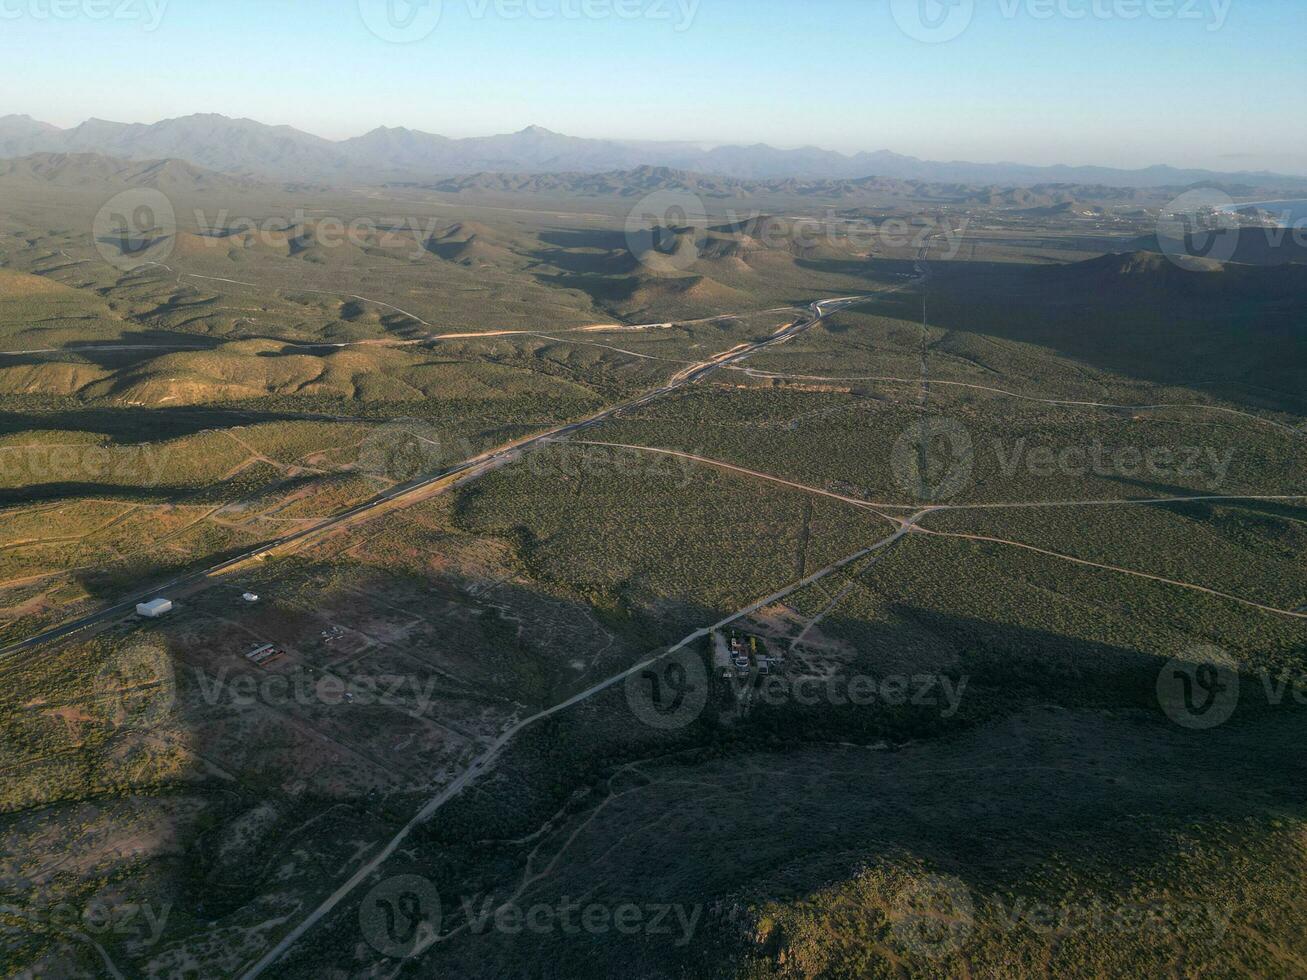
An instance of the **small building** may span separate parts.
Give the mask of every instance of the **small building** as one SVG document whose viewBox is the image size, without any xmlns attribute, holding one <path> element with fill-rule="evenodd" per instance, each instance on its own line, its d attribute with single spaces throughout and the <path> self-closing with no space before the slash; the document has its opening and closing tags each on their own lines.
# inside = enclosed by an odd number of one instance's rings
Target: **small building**
<svg viewBox="0 0 1307 980">
<path fill-rule="evenodd" d="M 246 658 L 259 667 L 266 666 L 284 655 L 284 651 L 270 643 L 255 645 L 250 651 L 245 654 Z"/>
<path fill-rule="evenodd" d="M 159 618 L 171 611 L 173 607 L 172 601 L 164 598 L 157 598 L 144 603 L 138 603 L 136 607 L 137 614 L 146 618 Z"/>
<path fill-rule="evenodd" d="M 259 595 L 252 592 L 245 592 L 242 596 L 243 600 L 248 603 L 257 603 L 259 600 Z"/>
<path fill-rule="evenodd" d="M 729 674 L 732 657 L 725 638 L 720 631 L 713 631 L 712 635 L 713 649 L 713 661 L 714 669 L 723 674 Z"/>
</svg>

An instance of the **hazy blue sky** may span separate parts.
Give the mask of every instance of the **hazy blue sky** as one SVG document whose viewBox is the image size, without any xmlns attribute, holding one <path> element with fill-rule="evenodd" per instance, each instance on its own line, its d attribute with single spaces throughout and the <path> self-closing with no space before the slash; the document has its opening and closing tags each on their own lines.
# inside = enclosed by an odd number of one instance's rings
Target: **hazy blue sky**
<svg viewBox="0 0 1307 980">
<path fill-rule="evenodd" d="M 923 21 L 917 0 L 444 0 L 434 30 L 415 43 L 387 43 L 368 29 L 360 2 L 386 27 L 384 0 L 170 0 L 151 31 L 160 0 L 0 0 L 0 112 L 25 112 L 65 127 L 90 117 L 146 122 L 203 110 L 291 125 L 335 139 L 381 125 L 403 125 L 458 137 L 512 131 L 532 123 L 575 135 L 826 146 L 847 151 L 886 148 L 927 158 L 1144 165 L 1160 162 L 1234 169 L 1264 167 L 1307 174 L 1307 59 L 1307 4 L 1301 0 L 975 0 L 971 18 L 969 0 L 928 0 Z M 938 44 L 919 41 L 935 23 L 956 38 Z M 433 8 L 419 8 L 412 30 L 429 29 Z M 402 23 L 406 0 L 392 0 Z"/>
</svg>

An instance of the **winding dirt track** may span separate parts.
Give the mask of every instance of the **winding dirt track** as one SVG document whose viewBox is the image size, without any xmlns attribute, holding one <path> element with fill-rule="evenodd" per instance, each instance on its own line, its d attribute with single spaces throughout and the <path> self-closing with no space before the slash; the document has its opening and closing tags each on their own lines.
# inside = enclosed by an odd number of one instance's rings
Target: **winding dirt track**
<svg viewBox="0 0 1307 980">
<path fill-rule="evenodd" d="M 1080 565 L 1132 576 L 1217 597 L 1272 614 L 1299 619 L 1307 619 L 1307 612 L 1288 610 L 1270 606 L 1248 599 L 1206 587 L 1126 568 L 1079 558 L 1021 542 L 983 535 L 955 532 L 943 532 L 915 526 L 912 531 L 933 536 L 952 538 L 1007 546 L 1029 551 Z"/>
<path fill-rule="evenodd" d="M 930 380 L 929 385 L 954 387 L 991 393 L 1014 399 L 1055 406 L 1096 408 L 1110 410 L 1135 412 L 1173 410 L 1203 411 L 1227 414 L 1274 427 L 1298 438 L 1307 438 L 1307 431 L 1289 426 L 1266 417 L 1226 407 L 1201 403 L 1170 403 L 1131 405 L 1082 400 L 1044 398 L 996 387 L 953 381 Z M 742 367 L 731 367 L 751 377 L 766 380 L 793 380 L 830 383 L 862 381 L 916 385 L 922 380 L 888 376 L 829 376 L 777 373 Z"/>
<path fill-rule="evenodd" d="M 819 571 L 770 594 L 712 625 L 700 628 L 669 648 L 602 681 L 562 702 L 518 722 L 506 731 L 461 774 L 434 797 L 370 860 L 362 866 L 330 896 L 241 976 L 243 980 L 252 980 L 275 963 L 307 932 L 369 878 L 391 857 L 417 826 L 426 822 L 441 808 L 492 767 L 493 762 L 522 730 L 610 688 L 703 637 L 786 597 L 869 555 L 895 544 L 911 530 L 917 520 L 929 512 L 924 510 L 903 521 L 893 534 L 847 556 Z M 413 950 L 413 957 L 423 950 L 424 946 Z"/>
</svg>

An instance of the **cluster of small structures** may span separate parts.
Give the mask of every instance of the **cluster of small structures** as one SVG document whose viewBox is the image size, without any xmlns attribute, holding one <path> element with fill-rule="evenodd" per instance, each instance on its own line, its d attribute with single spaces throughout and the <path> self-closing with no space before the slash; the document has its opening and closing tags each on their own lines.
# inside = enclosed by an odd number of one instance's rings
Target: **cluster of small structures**
<svg viewBox="0 0 1307 980">
<path fill-rule="evenodd" d="M 158 619 L 174 610 L 174 604 L 172 600 L 163 597 L 159 597 L 136 605 L 136 614 L 144 618 Z M 261 600 L 258 594 L 246 590 L 241 597 L 244 602 L 251 604 L 257 603 Z"/>
<path fill-rule="evenodd" d="M 333 626 L 320 632 L 320 636 L 325 643 L 329 643 L 340 638 L 345 635 L 345 630 L 338 626 Z"/>
<path fill-rule="evenodd" d="M 760 675 L 770 674 L 772 669 L 784 666 L 784 656 L 770 654 L 765 643 L 756 636 L 742 637 L 732 629 L 729 639 L 720 631 L 713 631 L 713 667 L 723 677 L 745 677 L 756 671 Z"/>
</svg>

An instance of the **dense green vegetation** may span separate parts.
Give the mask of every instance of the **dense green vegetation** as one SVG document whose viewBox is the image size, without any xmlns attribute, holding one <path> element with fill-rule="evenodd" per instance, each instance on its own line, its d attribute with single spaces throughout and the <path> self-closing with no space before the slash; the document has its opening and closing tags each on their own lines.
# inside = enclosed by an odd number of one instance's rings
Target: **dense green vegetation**
<svg viewBox="0 0 1307 980">
<path fill-rule="evenodd" d="M 376 853 L 454 778 L 484 768 L 277 964 L 277 975 L 800 978 L 1166 974 L 1238 976 L 1302 974 L 1302 706 L 1284 681 L 1307 677 L 1305 491 L 1303 299 L 1296 267 L 1181 273 L 1155 257 L 1097 257 L 1138 245 L 1138 218 L 1099 222 L 977 206 L 958 252 L 916 245 L 854 240 L 843 222 L 902 214 L 850 208 L 814 243 L 787 216 L 774 226 L 717 213 L 709 230 L 666 229 L 665 253 L 695 260 L 661 276 L 628 250 L 624 199 L 505 201 L 401 187 L 377 196 L 312 192 L 313 218 L 253 191 L 234 209 L 264 220 L 262 232 L 197 225 L 218 199 L 186 191 L 167 264 L 123 272 L 88 236 L 99 198 L 87 189 L 16 201 L 0 228 L 0 645 L 7 645 L 340 514 L 484 452 L 635 399 L 692 365 L 769 336 L 825 297 L 867 298 L 803 332 L 457 485 L 442 484 L 171 594 L 177 610 L 158 622 L 122 617 L 0 660 L 0 973 L 96 976 L 107 957 L 124 976 L 236 976 Z M 441 943 L 406 963 L 385 956 L 359 926 L 365 892 L 403 872 L 428 877 L 445 900 Z M 493 929 L 468 911 L 517 904 L 670 907 L 670 932 Z M 1230 721 L 1204 732 L 1176 722 L 1158 702 L 1163 665 L 1212 657 L 1240 699 Z M 703 705 L 663 728 L 641 711 L 650 676 L 621 673 L 684 639 L 685 674 L 651 672 L 674 693 L 702 667 Z M 784 660 L 765 677 L 724 672 L 704 628 L 725 619 Z M 168 911 L 158 933 L 87 929 L 87 914 L 104 906 Z M 491 759 L 484 754 L 519 722 L 588 690 L 591 695 L 518 731 Z M 324 244 L 329 216 L 362 222 L 356 241 Z M 1101 908 L 1163 921 L 1126 929 Z M 259 666 L 246 655 L 266 643 L 282 652 Z M 1283 497 L 1144 503 L 1188 496 Z M 786 215 L 811 205 L 778 197 Z"/>
</svg>

